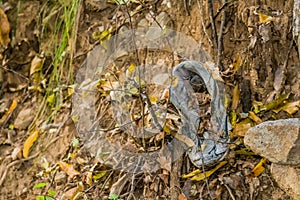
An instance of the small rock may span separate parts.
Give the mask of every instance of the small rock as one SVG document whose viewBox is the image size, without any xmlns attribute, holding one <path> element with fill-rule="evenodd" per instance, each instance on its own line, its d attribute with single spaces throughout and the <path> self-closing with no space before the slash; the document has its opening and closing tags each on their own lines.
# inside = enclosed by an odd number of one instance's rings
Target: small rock
<svg viewBox="0 0 300 200">
<path fill-rule="evenodd" d="M 32 108 L 27 108 L 25 109 L 20 111 L 18 115 L 15 120 L 14 125 L 15 128 L 21 130 L 23 130 L 27 128 L 30 124 L 34 118 L 34 116 L 35 116 L 33 111 Z"/>
<path fill-rule="evenodd" d="M 271 121 L 264 122 L 256 126 L 249 129 L 245 135 L 244 140 L 244 144 L 254 152 L 266 158 L 274 163 L 281 164 L 300 165 L 300 119 L 296 118 L 292 118 L 290 119 L 286 119 Z"/>
<path fill-rule="evenodd" d="M 300 199 L 300 168 L 298 168 L 286 165 L 281 165 L 273 163 L 272 162 L 271 169 L 271 173 L 273 177 L 280 187 L 283 190 L 293 198 L 293 199 L 298 200 Z"/>
</svg>

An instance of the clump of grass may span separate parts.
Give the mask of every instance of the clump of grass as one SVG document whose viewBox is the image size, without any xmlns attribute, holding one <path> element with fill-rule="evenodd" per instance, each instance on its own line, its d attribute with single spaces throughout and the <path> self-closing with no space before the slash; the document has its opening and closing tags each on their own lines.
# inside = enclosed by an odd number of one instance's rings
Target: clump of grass
<svg viewBox="0 0 300 200">
<path fill-rule="evenodd" d="M 41 50 L 44 51 L 51 52 L 52 62 L 50 69 L 50 76 L 47 78 L 48 82 L 45 94 L 36 118 L 41 118 L 45 113 L 47 105 L 51 108 L 51 112 L 46 121 L 52 121 L 63 103 L 62 89 L 74 82 L 73 71 L 73 64 L 72 60 L 73 56 L 76 37 L 76 21 L 79 10 L 81 4 L 81 0 L 58 1 L 48 0 L 42 5 L 40 19 L 38 24 L 40 32 L 40 38 L 41 42 L 47 42 L 46 48 Z"/>
</svg>

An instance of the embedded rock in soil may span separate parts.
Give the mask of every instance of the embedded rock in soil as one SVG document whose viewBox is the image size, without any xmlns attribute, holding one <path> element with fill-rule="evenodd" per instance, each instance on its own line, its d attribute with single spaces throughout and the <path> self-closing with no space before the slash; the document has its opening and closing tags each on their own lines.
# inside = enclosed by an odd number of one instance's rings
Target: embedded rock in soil
<svg viewBox="0 0 300 200">
<path fill-rule="evenodd" d="M 300 198 L 300 168 L 298 168 L 286 165 L 281 165 L 273 163 L 272 162 L 271 169 L 271 173 L 273 177 L 276 181 L 280 187 L 282 189 L 294 199 L 297 200 L 295 199 L 299 200 Z"/>
<path fill-rule="evenodd" d="M 33 109 L 31 108 L 26 108 L 22 110 L 21 110 L 18 115 L 16 119 L 15 118 L 14 126 L 16 129 L 23 130 L 27 128 L 30 124 L 34 118 L 33 111 Z"/>
<path fill-rule="evenodd" d="M 272 162 L 279 164 L 300 165 L 300 119 L 296 118 L 292 118 L 290 119 L 285 119 L 273 121 L 267 121 L 249 129 L 246 134 L 244 140 L 244 144 L 254 152 L 266 158 Z"/>
</svg>

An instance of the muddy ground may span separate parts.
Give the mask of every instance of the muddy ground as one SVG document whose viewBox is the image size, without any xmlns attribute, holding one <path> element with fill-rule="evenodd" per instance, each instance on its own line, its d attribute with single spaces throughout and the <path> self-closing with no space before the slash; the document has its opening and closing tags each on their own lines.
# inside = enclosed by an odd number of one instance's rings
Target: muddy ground
<svg viewBox="0 0 300 200">
<path fill-rule="evenodd" d="M 214 62 L 219 64 L 219 68 L 226 87 L 226 93 L 229 99 L 228 112 L 238 113 L 238 123 L 244 119 L 239 113 L 253 111 L 258 102 L 265 104 L 279 98 L 284 94 L 290 94 L 284 100 L 290 102 L 300 99 L 300 74 L 298 46 L 292 35 L 292 27 L 293 1 L 235 0 L 223 4 L 218 1 L 212 1 L 214 24 L 210 20 L 210 9 L 207 1 L 176 1 L 160 0 L 139 2 L 135 1 L 121 5 L 111 2 L 90 0 L 77 1 L 78 14 L 71 17 L 74 21 L 63 53 L 56 50 L 59 45 L 54 41 L 62 37 L 62 28 L 57 28 L 65 10 L 74 4 L 70 1 L 63 2 L 49 1 L 23 1 L 7 0 L 2 2 L 1 6 L 7 16 L 10 26 L 9 39 L 6 48 L 1 41 L 0 96 L 0 199 L 44 199 L 87 199 L 248 199 L 289 199 L 288 195 L 280 189 L 270 174 L 270 162 L 264 164 L 265 170 L 258 176 L 252 175 L 252 170 L 261 159 L 258 155 L 237 152 L 244 148 L 243 143 L 244 130 L 236 130 L 231 132 L 232 145 L 227 159 L 228 163 L 215 172 L 205 181 L 193 181 L 181 178 L 182 174 L 194 171 L 194 167 L 185 156 L 173 165 L 171 169 L 161 169 L 152 174 L 141 173 L 135 175 L 115 170 L 101 163 L 88 152 L 79 137 L 75 127 L 76 119 L 72 118 L 72 94 L 70 90 L 74 81 L 69 71 L 75 76 L 90 51 L 96 46 L 105 43 L 104 32 L 108 30 L 113 35 L 125 29 L 151 26 L 162 12 L 164 17 L 161 22 L 168 28 L 181 32 L 199 42 Z M 262 121 L 292 117 L 300 117 L 300 111 L 289 114 L 284 111 L 275 112 L 271 110 L 259 113 L 258 116 Z M 36 142 L 31 142 L 29 156 L 24 155 L 25 140 L 36 131 L 40 132 L 36 136 Z M 43 76 L 37 77 L 32 65 L 34 59 L 43 61 L 39 70 Z M 55 89 L 63 96 L 55 96 L 56 104 L 49 97 Z M 221 39 L 217 41 L 215 36 L 220 34 L 220 26 L 224 27 Z M 155 53 L 142 55 L 146 61 L 148 56 L 157 59 Z M 127 66 L 132 60 L 122 60 L 121 66 Z M 238 105 L 232 105 L 231 99 L 239 98 Z M 60 73 L 59 78 L 52 74 L 55 69 Z M 58 79 L 60 84 L 50 87 Z M 251 126 L 255 125 L 258 121 L 252 121 Z M 68 23 L 64 21 L 60 26 L 64 26 Z M 58 54 L 62 57 L 55 61 Z M 111 193 L 118 193 L 116 198 Z M 235 86 L 240 93 L 236 92 Z"/>
</svg>

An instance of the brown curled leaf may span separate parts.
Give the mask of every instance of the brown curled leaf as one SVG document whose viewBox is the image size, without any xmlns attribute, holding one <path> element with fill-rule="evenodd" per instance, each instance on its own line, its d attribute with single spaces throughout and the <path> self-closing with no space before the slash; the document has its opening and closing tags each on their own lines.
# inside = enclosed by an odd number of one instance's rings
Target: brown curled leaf
<svg viewBox="0 0 300 200">
<path fill-rule="evenodd" d="M 0 44 L 6 49 L 8 45 L 10 42 L 9 34 L 10 30 L 10 25 L 8 21 L 8 19 L 4 11 L 0 8 Z"/>
</svg>

